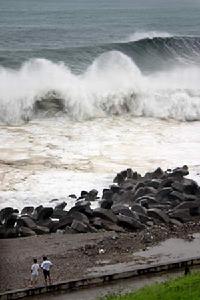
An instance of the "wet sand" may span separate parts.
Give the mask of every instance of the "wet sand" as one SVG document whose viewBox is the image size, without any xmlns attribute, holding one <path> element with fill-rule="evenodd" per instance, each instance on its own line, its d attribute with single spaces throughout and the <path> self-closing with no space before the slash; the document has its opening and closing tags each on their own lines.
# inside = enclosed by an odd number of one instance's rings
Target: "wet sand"
<svg viewBox="0 0 200 300">
<path fill-rule="evenodd" d="M 152 241 L 150 244 L 145 242 L 145 231 L 133 233 L 116 234 L 115 232 L 105 232 L 90 234 L 79 234 L 73 235 L 65 234 L 55 234 L 24 238 L 0 240 L 0 263 L 1 267 L 0 272 L 0 292 L 10 290 L 29 287 L 30 281 L 30 267 L 32 263 L 32 258 L 36 257 L 40 263 L 43 255 L 47 255 L 52 261 L 54 265 L 52 272 L 53 282 L 56 283 L 68 280 L 81 278 L 89 274 L 91 275 L 96 272 L 102 273 L 112 270 L 117 266 L 123 268 L 123 265 L 137 265 L 162 262 L 162 259 L 170 259 L 169 255 L 175 253 L 175 248 L 177 248 L 177 253 L 175 259 L 184 255 L 183 257 L 200 255 L 200 240 L 198 236 L 192 241 L 187 240 L 189 234 L 196 232 L 200 232 L 200 224 L 186 224 L 173 230 L 162 226 L 156 226 L 151 229 Z M 170 238 L 182 238 L 186 241 L 174 240 L 172 245 L 172 240 L 170 240 L 170 244 L 166 252 L 166 246 L 159 248 L 152 248 L 148 251 L 151 246 L 156 245 L 161 241 L 166 240 Z M 43 278 L 41 272 L 40 273 L 38 285 L 43 285 Z"/>
</svg>

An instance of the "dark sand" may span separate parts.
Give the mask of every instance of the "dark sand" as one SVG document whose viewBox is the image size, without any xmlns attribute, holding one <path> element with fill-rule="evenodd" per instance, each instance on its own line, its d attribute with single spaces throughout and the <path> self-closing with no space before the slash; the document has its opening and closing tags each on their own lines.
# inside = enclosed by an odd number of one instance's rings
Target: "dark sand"
<svg viewBox="0 0 200 300">
<path fill-rule="evenodd" d="M 129 262 L 133 261 L 133 253 L 167 239 L 173 237 L 188 238 L 188 235 L 200 232 L 200 223 L 192 223 L 177 227 L 167 228 L 163 226 L 154 226 L 151 230 L 152 242 L 147 242 L 146 238 L 147 230 L 135 233 L 123 233 L 118 234 L 114 232 L 104 232 L 88 234 L 55 234 L 30 237 L 26 238 L 8 239 L 0 240 L 0 292 L 8 290 L 28 287 L 30 283 L 30 268 L 33 257 L 37 258 L 40 263 L 43 255 L 47 255 L 52 261 L 54 265 L 52 269 L 52 275 L 54 283 L 70 279 L 79 278 L 89 273 L 89 269 L 93 267 L 102 265 Z M 43 278 L 40 271 L 39 281 L 39 285 L 43 284 Z M 103 253 L 99 253 L 99 249 L 103 249 Z"/>
</svg>

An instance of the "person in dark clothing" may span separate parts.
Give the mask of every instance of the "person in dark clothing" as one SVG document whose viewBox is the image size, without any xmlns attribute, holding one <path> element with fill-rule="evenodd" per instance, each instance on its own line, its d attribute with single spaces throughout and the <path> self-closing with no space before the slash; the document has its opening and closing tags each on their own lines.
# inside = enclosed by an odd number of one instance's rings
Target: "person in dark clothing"
<svg viewBox="0 0 200 300">
<path fill-rule="evenodd" d="M 185 269 L 184 274 L 186 275 L 190 274 L 190 269 L 187 263 L 185 265 Z"/>
</svg>

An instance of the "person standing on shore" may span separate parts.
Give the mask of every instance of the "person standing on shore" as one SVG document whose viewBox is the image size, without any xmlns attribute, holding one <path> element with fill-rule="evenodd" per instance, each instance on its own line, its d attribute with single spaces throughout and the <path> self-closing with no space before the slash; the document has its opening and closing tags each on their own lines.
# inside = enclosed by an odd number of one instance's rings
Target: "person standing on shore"
<svg viewBox="0 0 200 300">
<path fill-rule="evenodd" d="M 37 285 L 37 280 L 39 273 L 39 267 L 40 269 L 38 262 L 37 264 L 37 259 L 33 259 L 33 263 L 31 267 L 31 287 L 35 287 L 36 283 Z"/>
<path fill-rule="evenodd" d="M 41 269 L 43 270 L 44 280 L 45 278 L 45 282 L 46 286 L 49 280 L 49 285 L 53 284 L 52 283 L 51 279 L 50 270 L 53 265 L 51 261 L 46 258 L 48 257 L 44 256 L 43 259 L 43 261 L 41 265 Z"/>
</svg>

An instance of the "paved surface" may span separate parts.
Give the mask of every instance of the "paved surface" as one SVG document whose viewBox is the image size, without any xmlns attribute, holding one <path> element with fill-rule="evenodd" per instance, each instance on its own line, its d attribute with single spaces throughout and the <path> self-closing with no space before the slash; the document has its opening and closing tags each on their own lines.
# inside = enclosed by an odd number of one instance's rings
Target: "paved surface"
<svg viewBox="0 0 200 300">
<path fill-rule="evenodd" d="M 194 239 L 190 240 L 186 240 L 175 238 L 167 240 L 163 242 L 156 246 L 152 247 L 145 251 L 140 251 L 132 254 L 132 261 L 124 263 L 112 264 L 97 267 L 93 267 L 88 270 L 92 276 L 101 273 L 101 274 L 112 273 L 127 270 L 131 270 L 134 268 L 139 268 L 142 266 L 147 266 L 158 263 L 163 264 L 170 262 L 174 262 L 178 260 L 190 258 L 195 257 L 200 257 L 200 234 L 193 234 Z"/>
<path fill-rule="evenodd" d="M 195 257 L 200 256 L 200 239 L 199 235 L 195 235 L 195 239 L 190 241 L 186 240 L 181 240 L 180 237 L 185 238 L 195 229 L 194 228 L 187 225 L 181 227 L 178 232 L 172 232 L 165 228 L 161 227 L 157 227 L 151 230 L 154 244 L 156 244 L 162 239 L 169 239 L 164 244 L 152 248 L 148 251 L 138 251 L 144 248 L 144 232 L 117 234 L 113 232 L 104 232 L 96 234 L 83 234 L 71 235 L 55 234 L 35 237 L 4 240 L 0 240 L 0 278 L 4 278 L 0 282 L 0 292 L 29 287 L 30 283 L 30 267 L 35 256 L 40 263 L 43 255 L 47 255 L 53 262 L 54 266 L 52 272 L 53 283 L 57 283 L 74 279 L 83 278 L 89 275 L 112 273 L 116 271 L 121 272 L 125 268 L 131 268 L 147 264 L 156 263 L 160 263 L 190 256 Z M 41 271 L 38 282 L 39 286 L 43 284 L 43 277 Z M 199 224 L 195 228 L 196 232 L 199 232 Z M 173 236 L 178 238 L 170 238 Z M 99 251 L 103 248 L 103 252 Z"/>
</svg>

